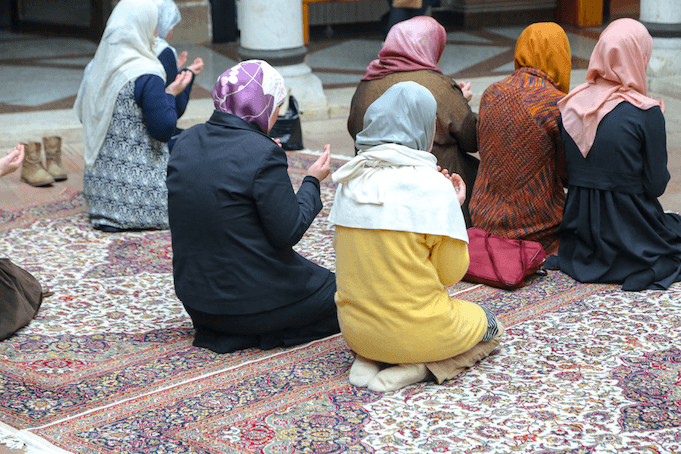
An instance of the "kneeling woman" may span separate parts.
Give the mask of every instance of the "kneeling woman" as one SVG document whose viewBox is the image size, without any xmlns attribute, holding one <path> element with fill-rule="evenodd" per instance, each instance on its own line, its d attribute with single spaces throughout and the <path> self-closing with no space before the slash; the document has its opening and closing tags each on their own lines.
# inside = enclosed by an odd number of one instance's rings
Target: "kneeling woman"
<svg viewBox="0 0 681 454">
<path fill-rule="evenodd" d="M 86 69 L 74 109 L 83 124 L 84 162 L 83 189 L 91 223 L 94 228 L 108 232 L 125 230 L 168 229 L 166 173 L 169 152 L 167 144 L 176 128 L 178 110 L 185 107 L 176 98 L 192 80 L 191 72 L 180 73 L 166 88 L 164 67 L 153 52 L 158 18 L 158 7 L 150 0 L 121 0 L 113 10 L 94 58 Z"/>
<path fill-rule="evenodd" d="M 336 225 L 337 294 L 338 316 L 343 336 L 357 355 L 350 372 L 350 383 L 377 391 L 391 391 L 425 379 L 431 371 L 439 382 L 452 377 L 489 354 L 498 344 L 497 338 L 503 329 L 493 314 L 477 304 L 450 298 L 445 287 L 459 281 L 468 269 L 468 256 L 466 227 L 460 206 L 465 199 L 465 185 L 460 176 L 438 171 L 435 156 L 430 153 L 435 129 L 437 102 L 429 90 L 414 82 L 402 82 L 392 86 L 367 109 L 363 122 L 364 128 L 356 137 L 357 156 L 333 174 L 333 180 L 340 183 L 329 220 Z"/>
<path fill-rule="evenodd" d="M 280 74 L 264 61 L 253 60 L 240 63 L 220 76 L 213 91 L 215 111 L 209 121 L 185 130 L 178 139 L 169 160 L 167 181 L 169 218 L 172 239 L 175 290 L 197 329 L 194 345 L 225 353 L 249 347 L 271 348 L 296 344 L 335 334 L 339 331 L 334 298 L 336 288 L 334 274 L 297 254 L 292 248 L 301 238 L 321 209 L 320 183 L 330 172 L 330 150 L 328 144 L 322 156 L 310 167 L 297 193 L 293 189 L 287 170 L 286 152 L 266 134 L 277 120 L 278 108 L 285 98 L 284 81 Z"/>
<path fill-rule="evenodd" d="M 562 136 L 568 168 L 569 188 L 560 230 L 560 245 L 557 259 L 548 260 L 547 267 L 558 268 L 580 282 L 621 283 L 623 290 L 666 289 L 673 283 L 681 280 L 681 216 L 665 212 L 657 198 L 663 194 L 670 179 L 668 172 L 665 122 L 660 102 L 647 96 L 646 70 L 652 54 L 653 40 L 645 26 L 634 19 L 624 18 L 612 22 L 602 33 L 591 55 L 586 81 L 558 103 L 562 116 Z"/>
</svg>

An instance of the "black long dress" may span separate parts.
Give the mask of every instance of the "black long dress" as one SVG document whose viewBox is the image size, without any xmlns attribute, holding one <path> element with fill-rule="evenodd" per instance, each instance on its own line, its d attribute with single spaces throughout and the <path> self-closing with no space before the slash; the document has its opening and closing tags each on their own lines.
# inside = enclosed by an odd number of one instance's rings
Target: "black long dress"
<svg viewBox="0 0 681 454">
<path fill-rule="evenodd" d="M 585 159 L 576 144 L 560 124 L 568 168 L 569 188 L 562 221 L 559 232 L 560 242 L 558 258 L 548 262 L 549 267 L 558 268 L 573 278 L 581 282 L 622 283 L 622 290 L 667 289 L 673 282 L 681 280 L 681 218 L 677 214 L 665 213 L 657 198 L 663 194 L 670 177 L 667 167 L 667 155 L 664 117 L 659 107 L 643 110 L 623 101 L 601 120 L 593 145 Z"/>
</svg>

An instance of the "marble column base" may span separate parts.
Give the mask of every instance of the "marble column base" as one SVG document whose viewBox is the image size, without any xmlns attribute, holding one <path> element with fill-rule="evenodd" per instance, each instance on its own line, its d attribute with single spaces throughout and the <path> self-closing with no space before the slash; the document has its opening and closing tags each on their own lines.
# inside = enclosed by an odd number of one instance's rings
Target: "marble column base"
<svg viewBox="0 0 681 454">
<path fill-rule="evenodd" d="M 653 91 L 659 91 L 662 84 L 668 84 L 670 78 L 678 78 L 681 82 L 681 38 L 656 38 L 654 40 L 652 56 L 647 71 L 649 89 Z"/>
<path fill-rule="evenodd" d="M 313 74 L 310 67 L 304 63 L 285 66 L 275 66 L 275 68 L 284 78 L 286 86 L 291 89 L 291 94 L 295 97 L 299 104 L 300 110 L 324 108 L 327 107 L 327 100 L 324 93 L 321 80 L 317 76 Z"/>
</svg>

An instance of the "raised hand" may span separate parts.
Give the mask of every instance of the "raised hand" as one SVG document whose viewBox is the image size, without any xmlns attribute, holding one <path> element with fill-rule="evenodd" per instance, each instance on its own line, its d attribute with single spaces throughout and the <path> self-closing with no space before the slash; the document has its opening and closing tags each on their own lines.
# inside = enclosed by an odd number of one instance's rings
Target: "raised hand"
<svg viewBox="0 0 681 454">
<path fill-rule="evenodd" d="M 178 72 L 185 65 L 188 57 L 188 53 L 187 51 L 183 51 L 178 55 L 177 62 Z"/>
<path fill-rule="evenodd" d="M 464 181 L 461 176 L 455 173 L 450 175 L 447 169 L 443 169 L 438 165 L 437 167 L 438 171 L 444 175 L 451 182 L 454 187 L 460 205 L 464 204 L 466 197 L 466 186 Z"/>
<path fill-rule="evenodd" d="M 458 85 L 461 89 L 464 97 L 468 102 L 470 102 L 473 96 L 473 94 L 471 88 L 471 82 L 464 82 L 462 81 L 458 83 Z"/>
<path fill-rule="evenodd" d="M 193 63 L 189 66 L 189 69 L 196 75 L 200 74 L 204 66 L 204 61 L 200 58 L 196 58 Z"/>
<path fill-rule="evenodd" d="M 176 78 L 171 84 L 166 87 L 166 93 L 176 96 L 184 90 L 191 81 L 193 77 L 192 72 L 188 71 L 183 71 L 178 74 Z"/>
<path fill-rule="evenodd" d="M 22 164 L 24 156 L 24 144 L 20 144 L 16 146 L 15 145 L 14 149 L 7 151 L 7 155 L 0 159 L 0 177 L 11 173 L 18 169 L 21 164 Z"/>
<path fill-rule="evenodd" d="M 308 170 L 307 175 L 317 178 L 320 182 L 328 176 L 330 172 L 330 145 L 326 144 L 323 152 L 316 162 L 311 165 Z"/>
</svg>

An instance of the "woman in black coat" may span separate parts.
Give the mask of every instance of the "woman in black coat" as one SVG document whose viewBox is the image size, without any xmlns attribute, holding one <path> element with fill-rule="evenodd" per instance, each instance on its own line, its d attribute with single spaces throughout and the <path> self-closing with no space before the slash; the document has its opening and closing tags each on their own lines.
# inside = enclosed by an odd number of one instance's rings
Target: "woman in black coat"
<svg viewBox="0 0 681 454">
<path fill-rule="evenodd" d="M 221 353 L 252 347 L 266 349 L 303 343 L 339 332 L 334 296 L 336 288 L 334 274 L 297 254 L 292 248 L 302 237 L 321 209 L 320 183 L 330 172 L 330 146 L 326 146 L 323 154 L 310 168 L 298 192 L 294 192 L 287 170 L 286 152 L 266 134 L 276 121 L 279 106 L 285 97 L 283 78 L 264 61 L 246 61 L 230 69 L 219 78 L 213 91 L 216 110 L 209 121 L 186 130 L 177 141 L 168 165 L 169 217 L 174 256 L 173 263 L 176 293 L 191 317 L 197 330 L 194 344 Z"/>
<path fill-rule="evenodd" d="M 645 26 L 633 19 L 623 18 L 612 22 L 602 33 L 591 56 L 586 83 L 577 87 L 558 103 L 562 117 L 562 137 L 568 169 L 569 187 L 561 225 L 558 257 L 549 260 L 547 267 L 559 269 L 580 282 L 621 283 L 623 290 L 666 289 L 673 283 L 681 280 L 681 216 L 671 213 L 665 213 L 658 200 L 670 179 L 667 163 L 665 122 L 661 102 L 647 96 L 646 69 L 652 54 L 653 40 Z"/>
</svg>

